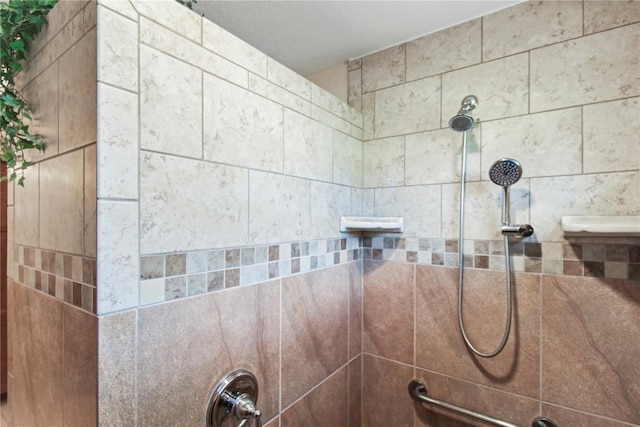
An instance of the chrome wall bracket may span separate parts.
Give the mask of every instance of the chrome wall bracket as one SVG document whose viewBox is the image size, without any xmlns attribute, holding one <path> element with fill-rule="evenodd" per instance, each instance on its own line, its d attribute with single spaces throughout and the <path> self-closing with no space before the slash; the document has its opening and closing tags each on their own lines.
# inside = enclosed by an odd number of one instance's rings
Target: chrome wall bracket
<svg viewBox="0 0 640 427">
<path fill-rule="evenodd" d="M 205 423 L 206 427 L 248 427 L 252 425 L 255 427 L 261 427 L 261 411 L 256 406 L 258 395 L 258 385 L 256 377 L 250 372 L 242 369 L 229 373 L 215 388 L 210 397 L 206 413 Z"/>
<path fill-rule="evenodd" d="M 529 237 L 534 233 L 534 229 L 531 225 L 527 224 L 503 224 L 501 227 L 501 231 L 503 235 L 508 236 L 525 237 Z"/>
</svg>

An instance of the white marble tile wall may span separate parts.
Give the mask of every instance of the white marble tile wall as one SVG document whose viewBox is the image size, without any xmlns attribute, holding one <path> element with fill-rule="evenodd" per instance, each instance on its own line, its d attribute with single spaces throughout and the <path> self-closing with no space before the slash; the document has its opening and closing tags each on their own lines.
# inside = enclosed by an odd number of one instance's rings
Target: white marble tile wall
<svg viewBox="0 0 640 427">
<path fill-rule="evenodd" d="M 489 60 L 502 57 L 516 53 L 582 36 L 582 1 L 537 1 L 535 2 L 525 2 L 519 5 L 494 13 L 483 18 L 483 60 Z"/>
<path fill-rule="evenodd" d="M 469 94 L 476 95 L 480 101 L 474 116 L 484 121 L 507 117 L 528 114 L 529 90 L 529 69 L 528 54 L 525 53 L 449 72 L 442 75 L 442 116 L 441 127 L 447 127 L 449 119 L 459 110 L 462 99 Z"/>
<path fill-rule="evenodd" d="M 311 102 L 263 78 L 252 73 L 249 73 L 249 90 L 292 110 L 307 116 L 311 116 Z"/>
<path fill-rule="evenodd" d="M 363 149 L 363 144 L 361 140 L 334 130 L 333 131 L 333 181 L 334 183 L 357 187 L 362 187 Z"/>
<path fill-rule="evenodd" d="M 140 16 L 140 41 L 147 45 L 197 67 L 205 71 L 216 75 L 242 87 L 247 88 L 248 70 L 228 60 L 205 48 L 199 44 L 191 41 L 153 21 L 153 17 L 146 18 Z M 160 2 L 157 7 L 161 7 L 165 3 Z"/>
<path fill-rule="evenodd" d="M 202 21 L 201 17 L 179 4 L 172 4 L 168 1 L 152 2 L 144 0 L 130 0 L 137 13 L 152 19 L 162 25 L 171 29 L 175 33 L 199 43 L 201 42 L 202 30 Z"/>
<path fill-rule="evenodd" d="M 283 107 L 271 101 L 209 74 L 204 74 L 203 101 L 204 108 L 203 115 L 204 139 L 197 142 L 204 147 L 204 158 L 211 161 L 250 168 L 279 172 L 283 171 Z"/>
<path fill-rule="evenodd" d="M 465 209 L 465 238 L 476 240 L 497 240 L 501 238 L 500 229 L 503 188 L 489 181 L 471 182 L 466 185 Z M 442 188 L 442 238 L 458 238 L 459 208 L 459 184 L 444 184 Z M 529 217 L 530 193 L 528 180 L 522 179 L 510 188 L 511 210 L 511 219 L 513 223 L 529 223 Z"/>
<path fill-rule="evenodd" d="M 97 188 L 99 198 L 113 198 L 138 199 L 138 128 L 139 124 L 138 115 L 138 97 L 134 93 L 102 83 L 98 83 L 97 97 L 101 114 L 98 115 L 98 138 L 101 142 L 97 160 L 98 179 Z"/>
<path fill-rule="evenodd" d="M 476 64 L 481 62 L 480 52 L 481 34 L 481 19 L 476 19 L 406 43 L 406 64 L 407 82 Z"/>
<path fill-rule="evenodd" d="M 98 226 L 97 244 L 98 248 L 97 261 L 97 306 L 96 315 L 104 314 L 136 306 L 138 305 L 139 246 L 138 206 L 137 202 L 121 201 L 98 200 Z"/>
<path fill-rule="evenodd" d="M 440 129 L 436 130 L 406 136 L 406 159 L 405 180 L 407 185 L 443 183 L 456 182 L 460 180 L 462 147 L 461 138 L 461 133 L 453 132 L 449 129 Z M 475 129 L 467 134 L 467 180 L 475 181 L 480 179 L 480 148 L 478 143 L 480 134 L 480 129 Z"/>
<path fill-rule="evenodd" d="M 104 206 L 124 204 L 129 208 L 118 211 L 118 215 L 131 214 L 121 220 L 135 230 L 137 255 L 205 250 L 339 236 L 339 216 L 352 213 L 352 197 L 355 209 L 362 212 L 363 198 L 351 193 L 362 185 L 363 146 L 363 115 L 272 59 L 173 0 L 149 1 L 98 1 L 98 72 L 99 88 L 98 135 L 98 195 Z M 104 283 L 100 313 L 132 307 L 141 303 L 129 290 L 138 288 L 139 277 L 124 277 L 106 254 L 113 250 L 107 243 L 99 247 L 98 257 L 103 264 L 99 282 Z M 121 233 L 110 218 L 99 219 L 99 236 Z M 263 271 L 244 269 L 239 278 L 240 282 L 263 276 Z M 200 288 L 194 283 L 186 287 L 197 293 Z M 102 209 L 98 215 L 111 215 L 111 209 Z M 117 299 L 118 289 L 122 289 L 123 299 Z M 127 73 L 119 74 L 119 67 L 126 67 Z"/>
<path fill-rule="evenodd" d="M 345 212 L 351 212 L 351 188 L 344 186 L 312 181 L 310 191 L 311 198 L 310 202 L 311 206 L 310 225 L 310 239 L 321 239 L 336 235 L 336 230 L 339 226 L 340 216 L 345 215 Z"/>
<path fill-rule="evenodd" d="M 404 235 L 409 237 L 432 236 L 441 236 L 441 220 L 440 216 L 441 192 L 440 186 L 409 186 L 401 187 L 380 188 L 375 190 L 375 216 L 404 216 L 405 231 Z"/>
<path fill-rule="evenodd" d="M 104 7 L 97 7 L 97 19 L 101 24 L 97 33 L 98 67 L 98 80 L 130 91 L 138 91 L 138 49 L 131 49 L 131 46 L 138 46 L 138 24 L 132 20 L 125 19 L 120 15 Z M 118 13 L 124 13 L 119 6 L 129 5 L 128 2 L 120 1 L 108 2 L 109 7 L 116 7 Z M 133 13 L 135 12 L 127 8 L 128 12 Z M 131 19 L 137 20 L 137 16 Z"/>
<path fill-rule="evenodd" d="M 262 77 L 266 77 L 267 73 L 267 55 L 261 52 L 220 27 L 205 19 L 206 20 L 202 20 L 203 35 L 203 46 L 223 57 Z"/>
<path fill-rule="evenodd" d="M 374 136 L 379 138 L 429 130 L 439 128 L 441 88 L 441 78 L 437 76 L 403 84 L 380 90 L 375 93 L 375 117 Z"/>
<path fill-rule="evenodd" d="M 198 69 L 161 52 L 142 45 L 140 51 L 140 147 L 144 149 L 190 157 L 200 158 L 202 154 L 203 105 L 202 72 Z"/>
<path fill-rule="evenodd" d="M 563 215 L 601 215 L 605 216 L 626 215 L 640 215 L 640 171 L 632 172 L 606 173 L 531 179 L 531 196 L 533 200 L 531 206 L 531 222 L 537 227 L 539 235 L 544 236 L 544 241 L 562 241 L 562 233 L 559 220 Z"/>
<path fill-rule="evenodd" d="M 600 0 L 585 0 L 584 5 L 584 22 L 585 34 L 589 34 L 605 30 L 640 21 L 640 2 L 636 0 L 604 1 Z"/>
<path fill-rule="evenodd" d="M 531 111 L 534 112 L 636 96 L 640 95 L 640 52 L 637 48 L 640 44 L 640 24 L 634 24 L 612 30 L 598 33 L 563 43 L 553 45 L 531 51 Z"/>
<path fill-rule="evenodd" d="M 247 226 L 249 211 L 248 183 L 249 174 L 246 169 L 179 157 L 142 151 L 140 173 L 140 251 L 144 254 L 214 248 L 219 247 L 244 245 L 247 241 Z"/>
<path fill-rule="evenodd" d="M 469 22 L 349 62 L 349 104 L 360 107 L 363 115 L 364 162 L 363 187 L 375 190 L 371 200 L 376 212 L 403 215 L 414 223 L 406 233 L 436 232 L 431 237 L 457 239 L 458 206 L 462 135 L 448 129 L 448 121 L 459 110 L 461 100 L 470 93 L 480 98 L 474 117 L 479 120 L 471 135 L 467 160 L 467 239 L 499 239 L 502 190 L 488 180 L 488 170 L 496 159 L 512 156 L 523 164 L 523 177 L 512 189 L 512 220 L 532 223 L 537 233 L 527 241 L 555 244 L 566 241 L 559 226 L 562 215 L 638 215 L 640 200 L 638 177 L 640 170 L 640 46 L 640 1 L 603 1 L 527 2 Z M 426 205 L 421 192 L 438 195 L 439 204 Z M 358 194 L 359 208 L 365 210 L 365 193 Z M 435 225 L 414 225 L 420 221 L 435 220 Z M 549 264 L 543 268 L 552 273 L 558 266 Z"/>
<path fill-rule="evenodd" d="M 332 180 L 333 144 L 333 130 L 328 126 L 292 111 L 286 111 L 284 119 L 284 174 L 328 182 Z"/>
<path fill-rule="evenodd" d="M 566 109 L 487 122 L 482 125 L 482 160 L 481 171 L 488 171 L 495 160 L 506 157 L 518 159 L 522 165 L 523 171 L 523 177 L 573 175 L 582 173 L 582 116 L 580 107 Z"/>
<path fill-rule="evenodd" d="M 362 92 L 365 93 L 401 84 L 405 82 L 405 45 L 400 45 L 367 56 L 362 59 Z"/>
<path fill-rule="evenodd" d="M 364 142 L 364 155 L 363 159 L 364 177 L 364 188 L 400 186 L 404 184 L 405 154 L 405 137 L 399 136 Z"/>
<path fill-rule="evenodd" d="M 640 121 L 637 117 L 640 113 L 640 98 L 629 98 L 624 100 L 588 105 L 583 108 L 584 173 L 592 173 L 614 171 L 640 170 Z"/>
<path fill-rule="evenodd" d="M 250 178 L 249 196 L 251 203 L 249 221 L 249 238 L 251 243 L 271 243 L 284 240 L 289 241 L 303 240 L 309 238 L 311 221 L 311 207 L 310 181 L 298 178 L 255 171 L 250 171 Z"/>
</svg>

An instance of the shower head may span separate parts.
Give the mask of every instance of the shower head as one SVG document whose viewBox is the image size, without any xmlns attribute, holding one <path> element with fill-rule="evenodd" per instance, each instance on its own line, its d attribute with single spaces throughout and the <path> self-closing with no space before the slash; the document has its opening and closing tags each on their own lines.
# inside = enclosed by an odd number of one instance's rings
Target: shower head
<svg viewBox="0 0 640 427">
<path fill-rule="evenodd" d="M 450 119 L 449 126 L 452 130 L 460 132 L 465 132 L 473 128 L 475 121 L 471 115 L 471 111 L 477 107 L 478 103 L 478 98 L 473 95 L 468 95 L 462 100 L 461 107 L 458 113 L 454 117 Z"/>
<path fill-rule="evenodd" d="M 449 120 L 449 126 L 452 130 L 460 132 L 464 132 L 469 130 L 473 128 L 475 121 L 470 115 L 460 113 Z"/>
<path fill-rule="evenodd" d="M 491 165 L 489 172 L 489 176 L 492 182 L 506 188 L 516 183 L 520 178 L 522 174 L 522 168 L 519 162 L 516 160 L 508 158 L 504 158 L 498 160 Z"/>
</svg>

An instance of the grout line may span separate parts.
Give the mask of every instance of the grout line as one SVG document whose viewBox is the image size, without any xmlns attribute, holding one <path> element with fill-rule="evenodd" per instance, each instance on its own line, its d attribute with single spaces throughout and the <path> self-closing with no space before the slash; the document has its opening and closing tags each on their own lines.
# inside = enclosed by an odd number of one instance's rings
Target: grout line
<svg viewBox="0 0 640 427">
<path fill-rule="evenodd" d="M 283 315 L 284 311 L 283 306 L 283 301 L 282 278 L 278 279 L 279 283 L 279 303 L 280 307 L 279 318 L 279 362 L 278 393 L 278 416 L 283 412 L 282 405 L 282 392 L 283 388 L 282 377 L 282 356 L 283 350 L 282 341 L 283 333 L 282 335 Z"/>
<path fill-rule="evenodd" d="M 414 264 L 413 267 L 413 326 L 413 356 L 414 374 L 414 378 L 416 375 L 415 366 L 417 363 L 417 265 Z"/>
<path fill-rule="evenodd" d="M 139 371 L 138 373 L 139 363 L 139 310 L 135 308 L 134 317 L 134 323 L 135 327 L 134 332 L 134 368 L 133 366 L 134 374 L 134 400 L 135 404 L 134 415 L 134 422 L 137 427 L 139 419 L 139 405 L 138 401 L 139 395 Z"/>
<path fill-rule="evenodd" d="M 532 63 L 531 56 L 531 51 L 527 51 L 527 91 L 528 89 L 527 98 L 527 108 L 528 108 L 526 116 L 533 114 L 531 105 L 532 101 L 532 87 L 531 80 L 532 82 L 531 67 Z M 538 113 L 540 112 L 535 112 Z"/>
<path fill-rule="evenodd" d="M 140 18 L 138 14 L 138 21 L 136 25 L 137 30 L 138 44 L 136 45 L 137 73 L 137 102 L 138 106 L 137 117 L 137 127 L 136 131 L 137 135 L 136 147 L 137 157 L 137 169 L 135 200 L 137 210 L 136 227 L 138 260 L 136 260 L 137 272 L 136 306 L 140 305 L 141 290 L 140 275 L 140 257 L 142 244 L 142 240 L 140 230 L 140 224 L 142 224 L 142 216 L 140 199 L 142 178 L 141 176 L 143 151 L 141 150 L 142 128 L 142 98 L 140 94 L 141 90 L 141 52 L 140 35 L 141 31 Z M 136 403 L 136 424 L 137 422 L 137 405 Z M 136 386 L 136 394 L 137 392 L 137 384 Z M 137 403 L 137 394 L 136 401 Z"/>
<path fill-rule="evenodd" d="M 481 65 L 484 61 L 484 23 L 486 16 L 483 16 L 479 18 L 480 22 L 480 63 Z"/>
<path fill-rule="evenodd" d="M 543 385 L 543 297 L 542 274 L 539 279 L 539 364 L 539 389 L 538 393 L 539 409 L 539 414 L 542 415 L 542 407 Z"/>
<path fill-rule="evenodd" d="M 584 136 L 585 132 L 584 111 L 584 106 L 580 106 L 580 126 L 581 132 L 580 136 L 581 160 L 581 174 L 585 174 L 585 151 Z"/>
</svg>

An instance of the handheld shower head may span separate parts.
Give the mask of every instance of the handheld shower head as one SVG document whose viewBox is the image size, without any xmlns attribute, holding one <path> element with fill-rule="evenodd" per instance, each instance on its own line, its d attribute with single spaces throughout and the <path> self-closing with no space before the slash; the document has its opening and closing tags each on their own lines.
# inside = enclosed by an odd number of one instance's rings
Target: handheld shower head
<svg viewBox="0 0 640 427">
<path fill-rule="evenodd" d="M 454 117 L 450 119 L 449 126 L 452 130 L 460 132 L 465 132 L 473 128 L 475 121 L 473 117 L 471 116 L 471 112 L 477 107 L 478 103 L 478 98 L 473 95 L 468 95 L 462 100 L 461 107 L 458 113 Z"/>
<path fill-rule="evenodd" d="M 492 182 L 506 188 L 516 183 L 522 175 L 522 168 L 520 163 L 516 160 L 508 158 L 502 158 L 493 163 L 489 171 L 489 176 Z"/>
<path fill-rule="evenodd" d="M 510 186 L 516 183 L 522 175 L 522 167 L 518 161 L 510 158 L 502 158 L 493 163 L 489 171 L 489 176 L 492 182 L 503 187 L 502 226 L 502 235 L 515 234 L 524 237 L 530 236 L 533 232 L 533 227 L 527 224 L 513 226 L 510 222 Z"/>
</svg>

